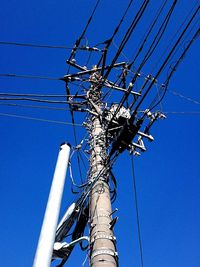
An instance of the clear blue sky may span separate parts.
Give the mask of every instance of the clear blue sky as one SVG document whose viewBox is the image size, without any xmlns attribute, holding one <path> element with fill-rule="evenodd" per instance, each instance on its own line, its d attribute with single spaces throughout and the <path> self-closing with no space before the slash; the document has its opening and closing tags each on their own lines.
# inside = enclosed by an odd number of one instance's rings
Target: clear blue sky
<svg viewBox="0 0 200 267">
<path fill-rule="evenodd" d="M 200 115 L 176 114 L 168 114 L 166 121 L 159 121 L 152 130 L 155 141 L 147 145 L 148 151 L 135 160 L 135 168 L 138 191 L 138 198 L 144 261 L 144 267 L 200 267 L 199 251 L 200 237 L 200 196 L 199 157 Z M 23 119 L 0 115 L 1 127 L 0 150 L 0 203 L 1 217 L 0 224 L 1 234 L 0 251 L 1 261 L 0 265 L 6 267 L 28 267 L 32 265 L 57 155 L 59 144 L 66 140 L 74 144 L 71 126 Z M 57 45 L 65 45 L 71 47 L 76 39 L 80 34 L 95 3 L 91 0 L 80 1 L 76 0 L 24 1 L 11 0 L 2 2 L 0 12 L 1 27 L 0 41 L 24 42 Z M 115 232 L 121 267 L 140 267 L 140 261 L 137 231 L 130 158 L 126 152 L 118 160 L 114 168 L 114 172 L 118 182 L 118 197 L 113 206 L 118 208 L 119 220 L 115 228 Z M 0 73 L 10 73 L 40 75 L 55 77 L 61 77 L 67 72 L 67 66 L 65 62 L 70 51 L 8 46 L 0 46 Z M 199 80 L 199 39 L 192 47 L 171 81 L 169 89 L 194 99 L 200 101 Z M 91 45 L 104 41 L 110 36 L 128 2 L 120 0 L 102 0 L 92 23 L 86 35 Z M 0 77 L 0 92 L 31 93 L 65 93 L 65 84 L 59 81 L 38 80 L 6 78 Z M 68 112 L 10 107 L 0 105 L 0 113 L 11 114 L 70 122 L 70 116 Z M 200 105 L 168 92 L 163 103 L 163 111 L 200 112 Z M 163 45 L 169 40 L 178 24 L 197 1 L 181 0 L 178 4 Z M 153 0 L 144 20 L 140 24 L 124 52 L 127 57 L 132 57 L 137 46 L 137 41 L 141 38 L 140 33 L 150 18 L 159 1 Z M 72 254 L 66 266 L 81 266 L 86 255 L 77 248 Z M 67 176 L 62 211 L 75 199 L 70 190 L 70 180 Z M 117 44 L 130 21 L 135 5 L 126 20 L 116 40 Z M 80 142 L 83 136 L 83 130 L 80 128 L 78 138 Z M 159 49 L 152 60 L 156 61 L 159 57 Z M 149 72 L 148 65 L 145 71 Z"/>
</svg>

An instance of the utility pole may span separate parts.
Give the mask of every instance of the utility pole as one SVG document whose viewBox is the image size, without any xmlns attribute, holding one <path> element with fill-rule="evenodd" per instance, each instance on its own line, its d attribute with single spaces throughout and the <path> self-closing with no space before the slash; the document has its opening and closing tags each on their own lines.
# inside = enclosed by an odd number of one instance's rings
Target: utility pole
<svg viewBox="0 0 200 267">
<path fill-rule="evenodd" d="M 80 244 L 80 249 L 85 250 L 82 242 L 89 242 L 89 253 L 90 267 L 118 267 L 118 255 L 116 249 L 116 240 L 113 230 L 116 220 L 112 218 L 111 196 L 115 196 L 117 182 L 110 170 L 116 158 L 125 151 L 137 156 L 146 151 L 145 142 L 155 140 L 149 131 L 157 119 L 162 119 L 166 116 L 155 109 L 165 96 L 170 79 L 193 42 L 198 37 L 199 29 L 195 33 L 169 73 L 164 84 L 159 84 L 158 79 L 174 54 L 175 50 L 195 17 L 198 13 L 199 7 L 194 12 L 187 24 L 169 51 L 164 60 L 159 63 L 155 74 L 147 74 L 143 80 L 143 68 L 155 50 L 163 36 L 177 1 L 174 1 L 161 22 L 159 17 L 165 4 L 158 10 L 155 18 L 141 43 L 135 57 L 127 62 L 118 62 L 125 47 L 150 1 L 144 0 L 135 14 L 120 42 L 113 58 L 111 53 L 108 57 L 108 52 L 123 21 L 133 1 L 130 1 L 122 17 L 110 38 L 102 43 L 98 43 L 98 47 L 88 46 L 88 40 L 84 45 L 85 34 L 100 1 L 98 0 L 82 33 L 75 43 L 67 62 L 69 66 L 66 76 L 57 79 L 66 83 L 66 104 L 69 104 L 73 127 L 75 127 L 73 112 L 85 112 L 89 115 L 83 125 L 87 128 L 89 135 L 89 141 L 85 137 L 78 145 L 76 141 L 76 132 L 74 128 L 75 146 L 72 153 L 77 152 L 77 157 L 80 169 L 80 163 L 78 154 L 79 149 L 87 153 L 89 144 L 89 170 L 86 175 L 87 182 L 79 184 L 74 182 L 70 161 L 70 173 L 72 184 L 80 189 L 80 197 L 70 206 L 58 225 L 58 218 L 67 165 L 69 160 L 69 147 L 64 146 L 60 148 L 67 150 L 67 154 L 61 151 L 55 173 L 44 222 L 34 263 L 34 267 L 49 267 L 52 261 L 61 259 L 60 267 L 64 266 L 76 244 Z M 80 50 L 90 53 L 85 65 L 85 58 L 77 63 L 76 53 Z M 107 102 L 112 90 L 123 96 L 116 95 L 111 105 Z M 90 60 L 92 52 L 97 53 L 94 58 L 97 65 L 91 68 Z M 74 84 L 79 87 L 75 94 L 70 94 L 70 86 Z M 89 237 L 84 235 L 87 222 L 89 226 Z M 154 26 L 158 21 L 159 27 L 153 38 Z M 151 90 L 154 85 L 158 85 L 156 95 L 151 99 L 155 92 Z M 109 178 L 111 178 L 115 189 L 111 192 Z M 138 233 L 142 260 L 142 250 L 139 228 Z M 142 50 L 150 38 L 149 48 Z M 136 58 L 143 53 L 141 60 Z M 134 66 L 136 62 L 140 62 L 138 67 Z M 79 94 L 81 89 L 85 94 Z M 108 90 L 106 94 L 102 88 Z M 74 68 L 71 72 L 70 67 Z M 138 225 L 140 220 L 137 218 Z"/>
<path fill-rule="evenodd" d="M 115 243 L 115 239 L 112 227 L 112 211 L 109 184 L 109 177 L 108 158 L 106 146 L 106 135 L 105 122 L 101 115 L 102 111 L 101 86 L 101 78 L 99 72 L 94 72 L 90 77 L 91 82 L 92 82 L 89 90 L 87 94 L 88 100 L 90 104 L 92 116 L 91 116 L 89 124 L 90 142 L 90 171 L 89 178 L 92 182 L 97 176 L 98 178 L 91 191 L 89 201 L 89 214 L 90 236 L 90 267 L 96 267 L 104 266 L 110 267 L 114 267 L 118 266 L 118 261 Z"/>
</svg>

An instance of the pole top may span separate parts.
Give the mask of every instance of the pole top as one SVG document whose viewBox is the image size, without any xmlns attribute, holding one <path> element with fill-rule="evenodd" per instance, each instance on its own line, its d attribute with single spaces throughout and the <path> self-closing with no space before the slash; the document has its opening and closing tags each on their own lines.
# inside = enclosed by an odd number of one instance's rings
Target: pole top
<svg viewBox="0 0 200 267">
<path fill-rule="evenodd" d="M 61 150 L 63 146 L 66 145 L 70 147 L 71 149 L 71 144 L 68 142 L 64 142 L 60 144 L 60 148 Z"/>
</svg>

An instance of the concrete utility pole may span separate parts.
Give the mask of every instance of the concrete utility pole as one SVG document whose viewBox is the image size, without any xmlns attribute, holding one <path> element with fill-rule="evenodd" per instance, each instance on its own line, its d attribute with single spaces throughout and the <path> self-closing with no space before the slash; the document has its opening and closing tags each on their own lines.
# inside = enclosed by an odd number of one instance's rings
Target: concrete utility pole
<svg viewBox="0 0 200 267">
<path fill-rule="evenodd" d="M 94 115 L 90 117 L 89 127 L 90 137 L 90 174 L 89 179 L 92 180 L 98 177 L 98 179 L 90 193 L 89 206 L 89 210 L 90 216 L 89 220 L 90 226 L 90 267 L 100 267 L 104 266 L 109 267 L 114 267 L 118 266 L 118 261 L 115 243 L 115 238 L 111 227 L 112 217 L 112 212 L 109 188 L 108 180 L 109 178 L 109 171 L 106 167 L 108 157 L 106 147 L 105 123 L 102 118 L 101 113 L 102 108 L 101 95 L 101 86 L 97 87 L 100 80 L 100 75 L 98 71 L 89 76 L 92 83 L 87 95 L 91 107 L 91 111 Z"/>
</svg>

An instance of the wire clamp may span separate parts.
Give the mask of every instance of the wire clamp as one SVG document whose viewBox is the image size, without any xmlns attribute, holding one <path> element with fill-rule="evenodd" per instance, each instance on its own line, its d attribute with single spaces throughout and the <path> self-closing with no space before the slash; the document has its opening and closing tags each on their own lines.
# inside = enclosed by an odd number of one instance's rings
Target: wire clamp
<svg viewBox="0 0 200 267">
<path fill-rule="evenodd" d="M 108 249 L 98 249 L 100 250 L 95 250 L 91 256 L 91 260 L 92 259 L 97 256 L 102 255 L 109 255 L 114 257 L 118 257 L 118 253 L 115 251 Z"/>
<path fill-rule="evenodd" d="M 100 235 L 95 235 L 91 240 L 90 242 L 93 243 L 97 240 L 100 239 L 107 239 L 112 241 L 116 241 L 116 237 L 111 235 L 99 234 Z"/>
</svg>

